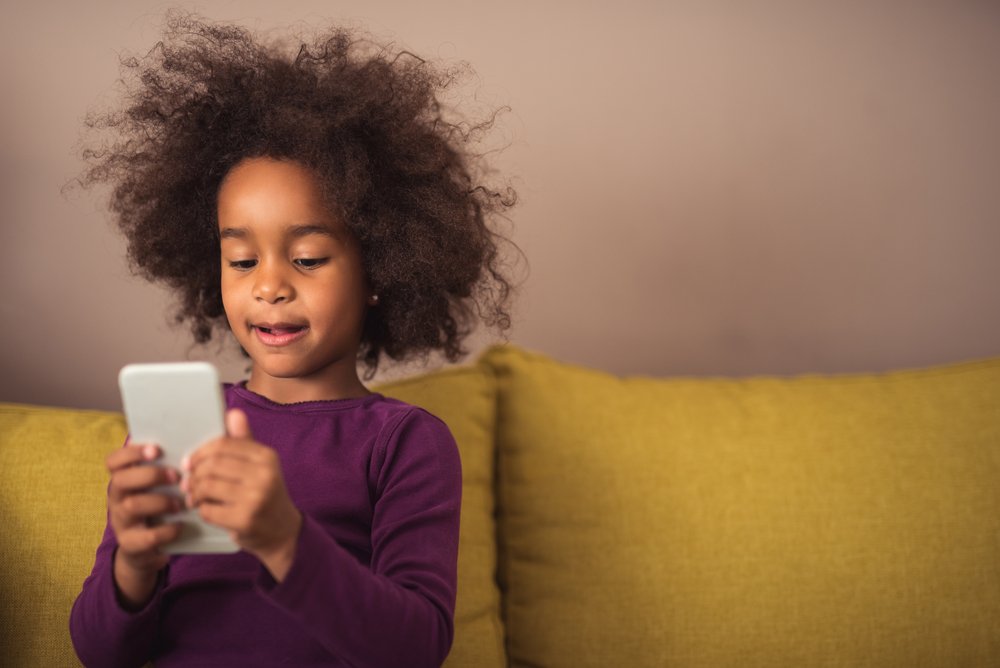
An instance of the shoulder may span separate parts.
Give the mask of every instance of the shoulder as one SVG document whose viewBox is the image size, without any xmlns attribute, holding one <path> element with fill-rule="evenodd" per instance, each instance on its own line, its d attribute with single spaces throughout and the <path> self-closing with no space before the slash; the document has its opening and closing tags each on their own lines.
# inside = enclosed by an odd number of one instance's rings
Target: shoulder
<svg viewBox="0 0 1000 668">
<path fill-rule="evenodd" d="M 448 430 L 447 425 L 438 417 L 420 406 L 408 403 L 398 399 L 384 396 L 380 394 L 373 394 L 374 400 L 370 405 L 372 409 L 383 413 L 387 422 L 390 422 L 397 426 L 404 425 L 422 425 L 433 428 Z"/>
<path fill-rule="evenodd" d="M 383 412 L 385 418 L 373 453 L 373 460 L 381 465 L 391 462 L 407 461 L 411 463 L 422 462 L 429 465 L 452 467 L 460 465 L 458 447 L 450 430 L 444 421 L 423 408 L 393 398 L 382 397 L 372 407 Z"/>
<path fill-rule="evenodd" d="M 378 400 L 372 404 L 372 409 L 383 413 L 384 425 L 381 441 L 386 445 L 403 441 L 422 441 L 443 442 L 453 444 L 454 440 L 448 426 L 439 418 L 425 409 L 399 400 L 378 395 Z"/>
</svg>

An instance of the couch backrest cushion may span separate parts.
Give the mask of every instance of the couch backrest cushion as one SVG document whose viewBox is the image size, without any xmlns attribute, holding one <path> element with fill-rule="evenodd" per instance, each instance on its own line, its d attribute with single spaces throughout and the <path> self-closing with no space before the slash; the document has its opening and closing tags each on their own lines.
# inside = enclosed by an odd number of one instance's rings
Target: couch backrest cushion
<svg viewBox="0 0 1000 668">
<path fill-rule="evenodd" d="M 500 575 L 512 664 L 530 666 L 777 666 L 998 665 L 1000 647 L 1000 359 L 889 374 L 735 379 L 622 379 L 502 346 L 484 356 L 497 372 L 500 386 L 499 469 Z"/>
<path fill-rule="evenodd" d="M 73 601 L 93 563 L 94 553 L 104 528 L 107 478 L 103 459 L 124 442 L 125 426 L 120 414 L 0 404 L 0 602 L 0 666 L 78 666 L 68 634 L 68 615 Z M 496 667 L 507 665 L 498 591 L 495 579 L 496 561 L 493 486 L 496 386 L 491 370 L 483 365 L 448 370 L 379 387 L 379 391 L 426 408 L 447 422 L 459 446 L 464 478 L 455 641 L 446 665 Z"/>
</svg>

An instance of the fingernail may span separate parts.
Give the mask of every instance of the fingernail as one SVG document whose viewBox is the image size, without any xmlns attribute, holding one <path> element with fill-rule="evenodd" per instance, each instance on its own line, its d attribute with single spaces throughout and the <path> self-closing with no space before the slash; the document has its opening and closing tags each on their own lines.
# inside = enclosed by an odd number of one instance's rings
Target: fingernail
<svg viewBox="0 0 1000 668">
<path fill-rule="evenodd" d="M 158 455 L 157 447 L 153 445 L 145 445 L 143 448 L 143 455 L 145 459 L 150 460 L 156 459 Z"/>
</svg>

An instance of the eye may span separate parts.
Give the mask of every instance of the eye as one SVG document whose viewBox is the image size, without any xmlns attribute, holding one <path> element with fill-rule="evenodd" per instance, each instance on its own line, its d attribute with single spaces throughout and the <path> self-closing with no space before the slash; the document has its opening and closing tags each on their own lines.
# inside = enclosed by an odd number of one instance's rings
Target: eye
<svg viewBox="0 0 1000 668">
<path fill-rule="evenodd" d="M 328 262 L 328 258 L 298 258 L 294 260 L 295 264 L 303 268 L 310 269 L 319 267 Z"/>
<path fill-rule="evenodd" d="M 230 261 L 229 264 L 230 267 L 239 271 L 247 271 L 253 268 L 257 264 L 257 260 L 251 259 L 246 260 L 242 260 Z"/>
</svg>

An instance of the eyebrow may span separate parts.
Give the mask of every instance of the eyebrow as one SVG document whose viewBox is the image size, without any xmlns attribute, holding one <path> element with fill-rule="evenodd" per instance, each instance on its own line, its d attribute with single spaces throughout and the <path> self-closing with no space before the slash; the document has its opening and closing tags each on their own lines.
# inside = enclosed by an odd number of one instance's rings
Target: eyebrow
<svg viewBox="0 0 1000 668">
<path fill-rule="evenodd" d="M 315 234 L 326 236 L 336 239 L 340 238 L 338 234 L 327 226 L 316 224 L 305 224 L 303 225 L 296 225 L 289 228 L 286 233 L 295 238 L 299 238 Z M 220 231 L 220 239 L 225 239 L 229 238 L 238 239 L 244 239 L 249 236 L 248 229 L 240 227 L 226 227 Z"/>
</svg>

